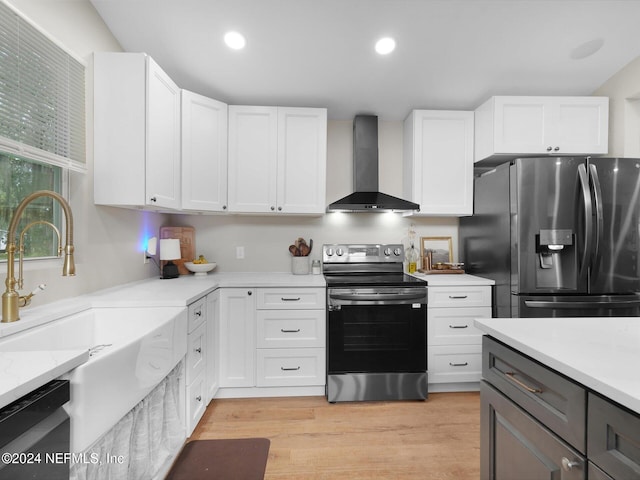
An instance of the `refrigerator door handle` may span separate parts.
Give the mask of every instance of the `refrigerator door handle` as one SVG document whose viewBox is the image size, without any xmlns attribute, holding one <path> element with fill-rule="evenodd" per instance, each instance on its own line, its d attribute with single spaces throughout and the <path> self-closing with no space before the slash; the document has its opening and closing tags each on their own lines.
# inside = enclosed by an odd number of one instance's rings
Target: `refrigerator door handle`
<svg viewBox="0 0 640 480">
<path fill-rule="evenodd" d="M 593 248 L 592 244 L 593 238 L 593 208 L 591 196 L 591 192 L 589 186 L 589 180 L 586 168 L 584 164 L 578 165 L 578 176 L 584 205 L 585 225 L 584 246 L 584 250 L 580 267 L 580 276 L 586 275 L 589 264 L 592 257 L 592 252 Z"/>
<path fill-rule="evenodd" d="M 592 308 L 621 308 L 640 307 L 640 300 L 625 300 L 605 302 L 591 301 L 547 301 L 525 300 L 525 305 L 530 308 L 561 309 Z"/>
<path fill-rule="evenodd" d="M 593 187 L 595 202 L 594 206 L 595 208 L 595 215 L 596 219 L 595 228 L 596 233 L 595 238 L 595 244 L 592 261 L 594 266 L 599 253 L 600 246 L 603 241 L 604 230 L 603 221 L 603 215 L 602 194 L 599 177 L 596 166 L 593 164 L 589 164 L 590 177 Z"/>
</svg>

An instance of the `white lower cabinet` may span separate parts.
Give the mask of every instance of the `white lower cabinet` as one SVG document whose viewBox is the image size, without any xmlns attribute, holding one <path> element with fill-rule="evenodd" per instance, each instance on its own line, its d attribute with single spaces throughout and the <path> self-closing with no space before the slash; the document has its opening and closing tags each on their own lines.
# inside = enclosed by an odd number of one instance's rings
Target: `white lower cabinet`
<svg viewBox="0 0 640 480">
<path fill-rule="evenodd" d="M 187 348 L 185 374 L 186 400 L 186 424 L 187 436 L 192 433 L 205 410 L 208 402 L 206 386 L 206 370 L 208 354 L 207 341 L 207 304 L 205 296 L 188 305 L 188 323 Z"/>
<path fill-rule="evenodd" d="M 292 288 L 262 288 L 252 289 L 220 288 L 220 386 L 217 397 L 243 397 L 302 395 L 323 395 L 326 380 L 325 339 L 325 289 L 308 287 Z"/>
<path fill-rule="evenodd" d="M 220 387 L 255 387 L 256 324 L 255 301 L 255 289 L 245 288 L 221 288 L 220 293 L 220 345 Z"/>
<path fill-rule="evenodd" d="M 482 375 L 481 352 L 482 332 L 474 327 L 474 318 L 491 318 L 491 286 L 429 286 L 428 321 L 427 335 L 428 341 L 428 365 L 429 391 L 454 391 L 477 390 Z"/>
</svg>

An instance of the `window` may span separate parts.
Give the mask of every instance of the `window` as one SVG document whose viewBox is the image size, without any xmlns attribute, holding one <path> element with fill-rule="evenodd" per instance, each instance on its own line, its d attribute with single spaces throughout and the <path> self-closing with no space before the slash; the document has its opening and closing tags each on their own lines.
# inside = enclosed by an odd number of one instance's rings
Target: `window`
<svg viewBox="0 0 640 480">
<path fill-rule="evenodd" d="M 63 180 L 63 168 L 36 162 L 0 152 L 0 260 L 6 260 L 7 230 L 14 211 L 24 197 L 37 190 L 52 190 L 64 195 L 66 184 Z M 24 258 L 33 258 L 57 256 L 58 238 L 54 230 L 48 225 L 37 223 L 23 232 Z M 62 214 L 59 204 L 47 196 L 33 201 L 24 212 L 20 220 L 16 233 L 15 241 L 19 244 L 21 232 L 32 222 L 49 222 L 61 230 L 62 220 Z M 64 231 L 61 231 L 64 241 Z"/>
<path fill-rule="evenodd" d="M 24 231 L 24 258 L 45 257 L 57 255 L 58 237 L 54 229 L 41 222 L 47 222 L 62 230 L 62 215 L 58 203 L 48 197 L 39 198 L 29 204 L 22 216 L 14 238 L 7 239 L 9 223 L 18 204 L 29 194 L 38 190 L 52 190 L 66 196 L 68 170 L 85 172 L 85 65 L 73 57 L 6 3 L 0 1 L 0 260 L 6 260 L 6 243 L 12 240 L 19 244 L 20 236 Z"/>
</svg>

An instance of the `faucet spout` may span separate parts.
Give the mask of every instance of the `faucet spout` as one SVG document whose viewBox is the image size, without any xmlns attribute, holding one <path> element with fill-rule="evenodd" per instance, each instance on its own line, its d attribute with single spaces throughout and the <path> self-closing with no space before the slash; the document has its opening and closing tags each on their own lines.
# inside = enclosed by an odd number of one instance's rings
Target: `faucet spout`
<svg viewBox="0 0 640 480">
<path fill-rule="evenodd" d="M 65 256 L 62 273 L 63 276 L 75 276 L 74 250 L 73 239 L 73 218 L 71 208 L 65 199 L 59 194 L 55 192 L 47 190 L 41 190 L 32 193 L 23 199 L 14 212 L 8 228 L 7 237 L 7 275 L 5 283 L 6 289 L 2 297 L 2 322 L 6 323 L 19 320 L 19 306 L 21 302 L 21 298 L 16 289 L 17 282 L 15 278 L 14 268 L 16 245 L 15 239 L 17 227 L 20 219 L 28 204 L 34 200 L 41 197 L 48 197 L 57 201 L 60 205 L 64 213 L 66 226 L 66 234 L 64 251 Z M 22 254 L 19 259 L 20 267 L 20 271 L 22 271 Z"/>
</svg>

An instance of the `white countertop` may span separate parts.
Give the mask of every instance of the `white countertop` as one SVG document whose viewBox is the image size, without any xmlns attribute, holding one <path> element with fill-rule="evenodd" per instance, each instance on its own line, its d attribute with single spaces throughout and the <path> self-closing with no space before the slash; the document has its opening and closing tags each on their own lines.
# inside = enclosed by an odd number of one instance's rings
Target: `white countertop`
<svg viewBox="0 0 640 480">
<path fill-rule="evenodd" d="M 475 319 L 475 325 L 487 334 L 614 401 L 640 414 L 640 317 L 616 317 L 608 318 L 588 317 L 586 318 L 503 318 Z"/>
<path fill-rule="evenodd" d="M 472 275 L 466 274 L 430 274 L 416 273 L 413 275 L 426 281 L 428 286 L 480 286 L 495 285 L 493 280 Z"/>
<path fill-rule="evenodd" d="M 89 357 L 89 350 L 56 350 L 54 351 L 30 351 L 0 352 L 0 409 L 41 386 L 86 362 Z"/>
</svg>

